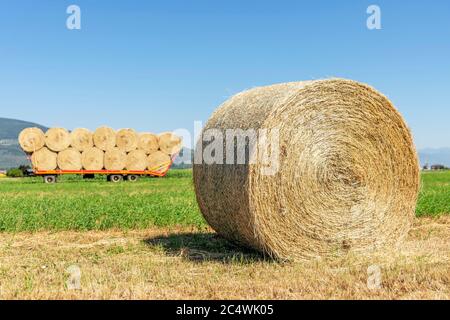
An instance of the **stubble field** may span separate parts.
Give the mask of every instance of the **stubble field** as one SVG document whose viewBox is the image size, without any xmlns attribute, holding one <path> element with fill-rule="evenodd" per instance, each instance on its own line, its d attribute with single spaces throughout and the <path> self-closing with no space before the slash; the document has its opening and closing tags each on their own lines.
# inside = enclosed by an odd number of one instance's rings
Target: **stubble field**
<svg viewBox="0 0 450 320">
<path fill-rule="evenodd" d="M 192 185 L 192 173 L 188 170 L 172 170 L 167 178 L 144 179 L 136 183 L 109 184 L 101 180 L 84 181 L 76 177 L 65 177 L 57 185 L 45 185 L 37 178 L 14 180 L 0 179 L 0 299 L 82 298 L 169 299 L 242 299 L 286 298 L 290 299 L 373 298 L 392 299 L 427 298 L 450 299 L 450 178 L 450 172 L 422 173 L 422 185 L 415 224 L 403 246 L 384 253 L 365 257 L 348 256 L 339 260 L 306 262 L 275 262 L 256 253 L 235 246 L 218 237 L 207 226 L 198 210 Z"/>
</svg>

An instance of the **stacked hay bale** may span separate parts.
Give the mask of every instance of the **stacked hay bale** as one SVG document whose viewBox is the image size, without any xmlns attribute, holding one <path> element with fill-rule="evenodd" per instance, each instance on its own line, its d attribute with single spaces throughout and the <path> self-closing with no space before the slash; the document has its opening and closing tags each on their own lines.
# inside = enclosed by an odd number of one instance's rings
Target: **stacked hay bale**
<svg viewBox="0 0 450 320">
<path fill-rule="evenodd" d="M 83 128 L 76 129 L 71 132 L 62 128 L 51 128 L 45 134 L 40 128 L 26 128 L 19 134 L 19 144 L 26 153 L 30 155 L 33 166 L 36 170 L 43 171 L 56 170 L 73 171 L 86 170 L 93 171 L 106 170 L 155 171 L 169 164 L 172 157 L 180 151 L 182 146 L 182 139 L 171 133 L 164 133 L 160 135 L 149 133 L 138 134 L 134 129 L 123 129 L 116 131 L 108 127 L 101 127 L 93 132 Z"/>
<path fill-rule="evenodd" d="M 196 162 L 193 169 L 195 190 L 201 212 L 212 228 L 225 238 L 263 252 L 280 259 L 309 259 L 337 257 L 353 253 L 363 254 L 398 244 L 407 234 L 414 217 L 419 185 L 419 175 L 417 155 L 410 132 L 402 117 L 387 98 L 368 85 L 344 79 L 325 80 L 290 83 L 252 89 L 234 96 L 218 108 L 210 118 L 197 145 L 197 151 L 206 150 L 212 129 L 224 135 L 230 129 L 245 131 L 252 129 L 258 131 L 258 147 L 251 149 L 245 163 L 227 164 L 226 159 L 235 157 L 234 141 L 227 141 L 219 160 Z M 258 159 L 252 162 L 247 159 Z"/>
</svg>

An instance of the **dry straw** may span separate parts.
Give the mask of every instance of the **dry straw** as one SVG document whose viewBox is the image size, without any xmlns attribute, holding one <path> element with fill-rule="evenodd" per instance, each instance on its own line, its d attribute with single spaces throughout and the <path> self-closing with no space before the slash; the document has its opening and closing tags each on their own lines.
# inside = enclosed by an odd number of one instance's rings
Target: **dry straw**
<svg viewBox="0 0 450 320">
<path fill-rule="evenodd" d="M 142 150 L 148 155 L 157 151 L 158 151 L 159 147 L 159 143 L 158 138 L 155 134 L 149 133 L 143 133 L 139 136 L 138 143 L 138 149 Z"/>
<path fill-rule="evenodd" d="M 146 153 L 142 150 L 134 150 L 127 154 L 126 165 L 126 169 L 129 170 L 138 171 L 142 171 L 146 170 L 147 166 L 147 157 Z"/>
<path fill-rule="evenodd" d="M 129 152 L 137 149 L 138 145 L 138 135 L 135 130 L 131 129 L 122 129 L 117 132 L 116 139 L 116 144 L 118 148 L 126 152 Z"/>
<path fill-rule="evenodd" d="M 45 135 L 45 145 L 51 150 L 55 152 L 63 151 L 69 147 L 71 143 L 71 139 L 70 134 L 66 129 L 62 128 L 50 128 L 52 129 L 48 129 Z"/>
<path fill-rule="evenodd" d="M 31 157 L 31 160 L 34 168 L 41 171 L 55 170 L 57 167 L 57 153 L 51 151 L 46 147 L 44 147 L 39 150 L 33 153 Z"/>
<path fill-rule="evenodd" d="M 194 165 L 194 182 L 198 202 L 205 219 L 221 236 L 281 259 L 305 259 L 340 256 L 350 252 L 363 253 L 397 244 L 405 237 L 413 220 L 419 185 L 418 160 L 410 133 L 402 117 L 386 97 L 367 85 L 344 79 L 325 80 L 282 84 L 253 89 L 239 94 L 224 103 L 212 116 L 204 129 L 262 129 L 279 129 L 279 170 L 273 175 L 266 175 L 262 163 L 240 165 L 202 164 Z"/>
<path fill-rule="evenodd" d="M 81 162 L 82 160 L 82 167 L 86 170 L 102 170 L 104 167 L 104 152 L 101 150 L 95 147 L 91 147 L 86 150 L 82 153 Z"/>
<path fill-rule="evenodd" d="M 115 131 L 111 128 L 107 127 L 100 127 L 94 132 L 93 137 L 95 147 L 99 148 L 101 150 L 105 151 L 113 149 L 116 145 L 116 135 Z"/>
<path fill-rule="evenodd" d="M 104 161 L 104 165 L 106 170 L 121 170 L 125 169 L 127 158 L 127 157 L 126 153 L 122 150 L 116 147 L 112 149 L 105 152 Z"/>
<path fill-rule="evenodd" d="M 81 170 L 82 168 L 81 153 L 77 150 L 73 148 L 69 148 L 65 150 L 58 153 L 57 158 L 57 164 L 59 169 L 64 170 Z"/>
<path fill-rule="evenodd" d="M 165 153 L 161 151 L 157 151 L 149 155 L 147 160 L 148 170 L 156 170 L 160 168 L 161 166 L 165 166 L 169 164 L 171 160 L 170 156 Z"/>
<path fill-rule="evenodd" d="M 181 149 L 182 145 L 182 141 L 180 137 L 173 134 L 169 132 L 165 132 L 158 135 L 159 143 L 159 149 L 164 153 L 171 155 L 178 153 Z"/>
<path fill-rule="evenodd" d="M 92 147 L 93 147 L 93 134 L 87 129 L 81 128 L 77 128 L 71 132 L 71 146 L 75 149 L 81 152 L 82 152 Z"/>
<path fill-rule="evenodd" d="M 42 130 L 34 127 L 35 128 L 27 128 L 22 131 L 19 135 L 19 136 L 18 140 L 21 147 L 25 152 L 30 153 L 40 150 L 45 144 L 45 136 Z"/>
</svg>

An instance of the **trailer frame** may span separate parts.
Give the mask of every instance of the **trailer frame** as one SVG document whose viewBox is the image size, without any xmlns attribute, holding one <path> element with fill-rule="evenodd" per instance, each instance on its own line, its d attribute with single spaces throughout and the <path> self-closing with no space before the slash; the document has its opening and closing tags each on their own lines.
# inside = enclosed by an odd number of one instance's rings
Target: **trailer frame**
<svg viewBox="0 0 450 320">
<path fill-rule="evenodd" d="M 43 182 L 49 184 L 57 182 L 57 177 L 63 175 L 82 175 L 85 177 L 89 176 L 102 175 L 107 176 L 107 180 L 111 182 L 120 182 L 123 180 L 127 180 L 133 182 L 137 181 L 139 177 L 145 176 L 152 177 L 164 177 L 167 173 L 171 167 L 177 155 L 177 153 L 171 157 L 171 161 L 163 164 L 157 167 L 151 168 L 151 170 L 138 171 L 134 170 L 59 170 L 61 169 L 53 170 L 38 170 L 33 166 L 32 170 L 35 176 L 39 176 L 43 177 Z M 28 154 L 28 158 L 32 164 L 31 157 Z"/>
</svg>

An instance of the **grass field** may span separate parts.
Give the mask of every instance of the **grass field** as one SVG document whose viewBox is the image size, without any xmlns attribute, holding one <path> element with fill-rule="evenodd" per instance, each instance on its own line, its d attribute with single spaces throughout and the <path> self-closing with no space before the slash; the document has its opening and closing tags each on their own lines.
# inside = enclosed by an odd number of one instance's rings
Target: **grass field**
<svg viewBox="0 0 450 320">
<path fill-rule="evenodd" d="M 75 177 L 66 177 L 57 185 L 44 185 L 39 178 L 25 179 L 0 179 L 0 269 L 0 299 L 109 299 L 113 298 L 136 299 L 268 299 L 294 298 L 319 299 L 347 298 L 354 299 L 450 299 L 450 172 L 424 173 L 415 224 L 403 246 L 382 254 L 363 257 L 348 256 L 338 260 L 289 263 L 275 262 L 256 253 L 235 246 L 218 237 L 206 224 L 198 210 L 192 185 L 192 174 L 190 170 L 172 170 L 168 177 L 147 179 L 134 183 L 111 184 L 100 180 L 83 181 Z M 381 285 L 370 289 L 366 283 L 371 276 L 368 266 L 376 266 L 381 271 Z M 74 266 L 80 270 L 80 288 L 73 290 L 70 286 L 70 269 Z"/>
<path fill-rule="evenodd" d="M 192 184 L 192 172 L 188 170 L 172 170 L 166 178 L 147 178 L 135 183 L 122 183 L 118 185 L 104 182 L 101 178 L 84 181 L 76 176 L 62 177 L 60 183 L 53 185 L 46 185 L 38 178 L 13 180 L 9 179 L 0 179 L 0 231 L 77 230 L 138 229 L 153 227 L 166 227 L 171 226 L 205 228 L 206 224 L 198 209 Z M 423 173 L 422 178 L 422 186 L 417 209 L 417 216 L 437 216 L 450 213 L 450 171 Z"/>
</svg>

